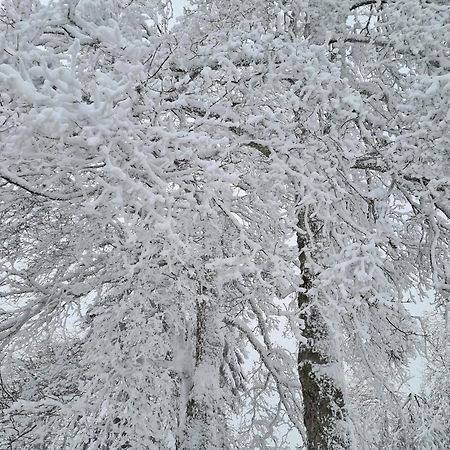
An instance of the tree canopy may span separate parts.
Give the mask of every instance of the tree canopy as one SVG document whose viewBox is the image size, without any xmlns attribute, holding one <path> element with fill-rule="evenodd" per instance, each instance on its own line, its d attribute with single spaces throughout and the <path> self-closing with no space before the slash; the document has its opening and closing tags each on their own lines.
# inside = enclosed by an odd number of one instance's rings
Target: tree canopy
<svg viewBox="0 0 450 450">
<path fill-rule="evenodd" d="M 2 449 L 312 449 L 441 449 L 449 446 L 449 349 L 450 136 L 450 5 L 440 0 L 288 0 L 282 1 L 192 0 L 182 17 L 174 20 L 171 0 L 3 0 L 0 9 L 0 443 Z M 409 363 L 418 353 L 427 360 L 424 386 L 419 393 L 408 391 Z M 427 317 L 417 317 L 411 304 L 423 298 L 435 308 Z"/>
</svg>

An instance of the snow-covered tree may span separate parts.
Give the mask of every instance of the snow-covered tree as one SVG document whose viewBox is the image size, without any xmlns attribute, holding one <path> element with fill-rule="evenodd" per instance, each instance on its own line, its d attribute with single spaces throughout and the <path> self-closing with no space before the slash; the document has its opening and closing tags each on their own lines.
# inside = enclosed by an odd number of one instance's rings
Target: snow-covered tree
<svg viewBox="0 0 450 450">
<path fill-rule="evenodd" d="M 433 42 L 432 67 L 445 64 L 447 36 L 438 33 L 446 30 L 449 8 L 398 2 L 386 5 L 382 2 L 341 3 L 332 8 L 330 2 L 247 3 L 242 9 L 232 2 L 199 2 L 191 17 L 197 38 L 192 56 L 222 94 L 208 108 L 190 111 L 212 118 L 216 127 L 228 129 L 253 158 L 258 151 L 276 171 L 279 180 L 289 186 L 291 206 L 296 211 L 287 227 L 297 231 L 300 275 L 298 301 L 304 327 L 300 337 L 299 371 L 305 410 L 304 417 L 310 448 L 332 448 L 363 445 L 353 433 L 364 435 L 358 423 L 350 430 L 353 412 L 345 409 L 344 363 L 353 378 L 369 380 L 377 398 L 399 403 L 398 386 L 405 378 L 403 366 L 412 350 L 416 326 L 403 305 L 411 285 L 425 290 L 432 282 L 437 289 L 445 288 L 445 256 L 447 252 L 445 197 L 446 163 L 443 159 L 448 138 L 445 101 L 439 86 L 446 87 L 446 78 L 435 80 L 437 99 L 431 101 L 422 95 L 432 81 L 424 81 L 415 47 L 421 33 Z M 418 124 L 425 121 L 430 130 L 419 132 L 423 143 L 418 141 L 407 122 Z M 430 171 L 441 187 L 438 196 L 429 192 Z M 423 159 L 422 144 L 427 147 L 428 159 Z M 195 69 L 189 73 L 197 78 Z"/>
<path fill-rule="evenodd" d="M 140 449 L 292 448 L 296 445 L 311 449 L 368 448 L 400 448 L 411 443 L 439 442 L 439 432 L 430 440 L 410 440 L 413 400 L 407 401 L 399 388 L 406 378 L 406 364 L 420 336 L 418 325 L 404 306 L 411 288 L 420 293 L 434 289 L 441 309 L 448 300 L 449 189 L 448 184 L 448 29 L 450 9 L 444 2 L 292 0 L 276 1 L 195 0 L 179 23 L 171 26 L 172 4 L 162 0 L 62 0 L 43 5 L 38 1 L 5 0 L 1 8 L 0 75 L 1 279 L 0 332 L 2 356 L 1 444 L 7 448 Z"/>
<path fill-rule="evenodd" d="M 217 449 L 233 439 L 222 417 L 233 407 L 232 381 L 239 387 L 239 370 L 233 333 L 225 330 L 222 317 L 233 310 L 219 289 L 221 284 L 233 282 L 220 273 L 224 252 L 241 254 L 239 246 L 233 247 L 228 225 L 213 198 L 232 199 L 234 175 L 210 158 L 223 148 L 202 132 L 196 132 L 166 108 L 178 80 L 166 70 L 176 42 L 167 31 L 166 17 L 171 6 L 161 2 L 71 1 L 42 6 L 38 3 L 8 2 L 3 3 L 2 120 L 2 296 L 4 300 L 1 328 L 5 367 L 31 356 L 44 384 L 29 385 L 27 376 L 7 414 L 3 445 L 26 445 L 44 448 L 100 448 L 157 447 L 202 448 L 194 441 L 207 439 Z M 72 388 L 63 393 L 54 391 L 63 377 Z M 39 358 L 43 345 L 51 349 L 53 357 Z M 202 429 L 195 425 L 211 407 Z M 220 373 L 231 368 L 233 377 L 230 381 Z M 225 236 L 223 245 L 215 245 L 219 235 Z M 25 433 L 31 422 L 33 433 Z"/>
</svg>

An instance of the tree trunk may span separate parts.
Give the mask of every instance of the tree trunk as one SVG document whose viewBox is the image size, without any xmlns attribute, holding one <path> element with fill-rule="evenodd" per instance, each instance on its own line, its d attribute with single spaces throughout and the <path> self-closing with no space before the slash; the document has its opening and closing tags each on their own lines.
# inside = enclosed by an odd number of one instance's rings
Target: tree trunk
<svg viewBox="0 0 450 450">
<path fill-rule="evenodd" d="M 298 231 L 297 236 L 297 243 L 299 251 L 299 259 L 304 291 L 298 294 L 298 303 L 300 310 L 300 317 L 304 324 L 303 332 L 304 342 L 299 343 L 298 358 L 298 372 L 301 385 L 304 407 L 304 421 L 307 439 L 307 449 L 312 450 L 332 450 L 345 449 L 349 447 L 348 440 L 342 427 L 342 421 L 344 417 L 344 398 L 342 390 L 337 384 L 335 375 L 340 366 L 338 361 L 332 357 L 327 326 L 318 307 L 312 303 L 309 294 L 313 281 L 312 276 L 307 267 L 305 250 L 308 242 L 306 235 Z M 300 230 L 304 230 L 304 216 L 300 213 L 298 226 Z"/>
<path fill-rule="evenodd" d="M 179 450 L 207 450 L 213 448 L 225 448 L 222 442 L 223 432 L 226 426 L 222 417 L 222 406 L 216 397 L 218 394 L 220 365 L 223 348 L 218 332 L 217 313 L 199 293 L 199 298 L 196 303 L 195 342 L 193 376 L 186 406 L 186 424 L 183 442 L 178 444 Z"/>
</svg>

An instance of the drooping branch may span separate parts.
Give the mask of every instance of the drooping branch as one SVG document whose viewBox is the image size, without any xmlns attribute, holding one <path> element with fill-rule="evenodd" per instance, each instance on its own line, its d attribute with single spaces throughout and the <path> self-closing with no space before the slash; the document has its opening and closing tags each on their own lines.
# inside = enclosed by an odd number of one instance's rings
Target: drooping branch
<svg viewBox="0 0 450 450">
<path fill-rule="evenodd" d="M 386 3 L 386 0 L 362 0 L 354 4 L 350 7 L 350 11 L 353 11 L 359 8 L 365 6 L 374 5 L 381 4 L 379 5 Z"/>
<path fill-rule="evenodd" d="M 0 177 L 7 181 L 9 183 L 26 191 L 31 194 L 46 198 L 51 200 L 62 201 L 68 201 L 83 197 L 85 195 L 91 193 L 95 191 L 92 191 L 88 193 L 83 192 L 63 193 L 57 193 L 46 191 L 44 192 L 37 189 L 27 181 L 6 170 L 0 170 Z"/>
<path fill-rule="evenodd" d="M 275 365 L 270 357 L 271 349 L 267 349 L 257 338 L 249 327 L 238 319 L 233 319 L 225 318 L 224 321 L 228 326 L 231 326 L 239 330 L 248 340 L 250 344 L 259 355 L 262 362 L 270 375 L 274 380 L 279 397 L 288 416 L 302 437 L 303 441 L 306 442 L 306 437 L 301 423 L 299 419 L 301 416 L 298 411 L 293 411 L 292 407 L 289 403 L 288 398 L 289 387 L 291 387 L 298 391 L 299 386 L 291 381 L 288 381 Z M 299 404 L 294 406 L 299 409 Z"/>
</svg>

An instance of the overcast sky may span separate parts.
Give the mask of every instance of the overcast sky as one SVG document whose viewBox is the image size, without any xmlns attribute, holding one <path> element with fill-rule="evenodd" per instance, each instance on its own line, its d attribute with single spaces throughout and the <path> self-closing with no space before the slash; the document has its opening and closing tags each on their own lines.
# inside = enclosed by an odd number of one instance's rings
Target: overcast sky
<svg viewBox="0 0 450 450">
<path fill-rule="evenodd" d="M 174 17 L 181 15 L 183 12 L 183 7 L 187 5 L 188 1 L 186 0 L 172 0 L 173 9 L 174 13 Z"/>
</svg>

